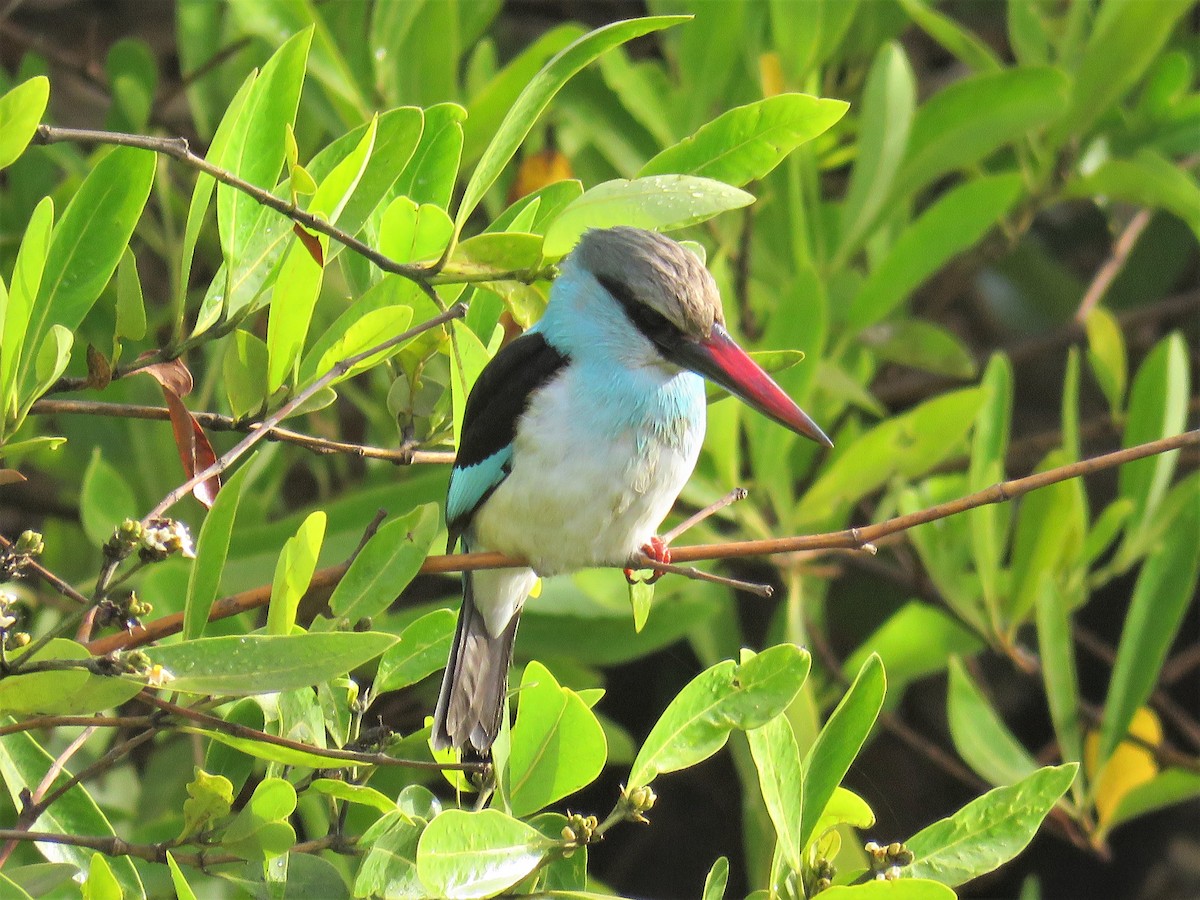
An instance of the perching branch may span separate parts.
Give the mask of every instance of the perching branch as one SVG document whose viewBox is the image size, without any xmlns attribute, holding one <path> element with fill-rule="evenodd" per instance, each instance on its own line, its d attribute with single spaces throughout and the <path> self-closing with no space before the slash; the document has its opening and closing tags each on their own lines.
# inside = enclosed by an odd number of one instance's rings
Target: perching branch
<svg viewBox="0 0 1200 900">
<path fill-rule="evenodd" d="M 678 547 L 672 549 L 673 560 L 681 562 L 735 558 L 819 550 L 860 549 L 887 536 L 978 507 L 1010 500 L 1037 489 L 1070 479 L 1085 476 L 1144 458 L 1190 446 L 1200 446 L 1200 430 L 1194 430 L 1021 478 L 1000 483 L 961 498 L 873 525 L 814 535 Z M 182 612 L 152 621 L 138 628 L 93 641 L 87 645 L 92 654 L 101 654 L 144 645 L 180 631 L 183 620 Z M 428 556 L 419 573 L 428 575 L 520 566 L 522 562 L 497 553 L 474 553 Z M 268 585 L 215 601 L 210 614 L 210 622 L 264 606 L 269 601 L 271 589 Z M 345 572 L 345 566 L 334 566 L 315 573 L 309 589 L 332 587 Z"/>
</svg>

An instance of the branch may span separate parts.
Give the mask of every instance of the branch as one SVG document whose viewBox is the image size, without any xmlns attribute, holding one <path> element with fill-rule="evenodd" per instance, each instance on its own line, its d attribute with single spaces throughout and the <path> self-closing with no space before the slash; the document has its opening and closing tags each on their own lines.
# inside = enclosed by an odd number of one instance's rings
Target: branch
<svg viewBox="0 0 1200 900">
<path fill-rule="evenodd" d="M 1110 256 L 1097 271 L 1086 291 L 1074 316 L 1074 323 L 1084 326 L 1090 313 L 1098 304 L 1126 263 L 1131 252 L 1151 220 L 1152 210 L 1142 209 L 1132 217 L 1113 245 Z"/>
<path fill-rule="evenodd" d="M 137 698 L 143 702 L 172 715 L 195 722 L 206 728 L 223 732 L 241 738 L 274 745 L 302 752 L 364 765 L 411 768 L 438 771 L 462 771 L 473 772 L 485 770 L 489 764 L 472 762 L 442 763 L 433 761 L 401 759 L 386 754 L 321 748 L 271 734 L 235 723 L 164 700 L 149 691 L 143 691 Z"/>
<path fill-rule="evenodd" d="M 873 525 L 822 534 L 775 539 L 688 546 L 672 548 L 672 557 L 677 563 L 831 549 L 860 549 L 889 535 L 974 508 L 1009 500 L 1034 490 L 1069 479 L 1088 475 L 1144 458 L 1188 446 L 1200 446 L 1200 430 L 1195 430 L 999 484 L 964 497 Z M 152 621 L 132 630 L 93 641 L 87 645 L 90 652 L 97 655 L 140 646 L 179 632 L 182 628 L 183 614 L 177 613 Z M 523 566 L 524 562 L 496 553 L 429 555 L 418 573 L 428 575 Z M 269 601 L 271 589 L 268 585 L 218 600 L 212 607 L 211 622 L 264 606 Z M 346 570 L 343 565 L 316 571 L 310 587 L 326 587 L 337 583 Z"/>
<path fill-rule="evenodd" d="M 431 272 L 420 265 L 402 264 L 381 253 L 338 227 L 253 184 L 191 152 L 188 141 L 183 137 L 167 138 L 87 129 L 67 128 L 40 124 L 32 143 L 46 145 L 62 142 L 100 144 L 131 147 L 168 156 L 252 197 L 261 204 L 312 230 L 323 234 L 365 257 L 382 270 L 422 283 Z"/>
<path fill-rule="evenodd" d="M 384 342 L 338 362 L 325 374 L 297 393 L 295 397 L 262 422 L 260 426 L 207 468 L 199 472 L 171 492 L 145 517 L 143 521 L 162 516 L 170 507 L 189 494 L 194 486 L 222 473 L 261 440 L 267 437 L 278 424 L 314 395 L 358 364 L 418 335 L 464 315 L 467 307 L 458 302 L 446 311 Z"/>
<path fill-rule="evenodd" d="M 176 852 L 173 840 L 157 844 L 131 844 L 116 836 L 95 836 L 28 831 L 13 829 L 0 829 L 0 841 L 28 841 L 89 848 L 110 857 L 130 856 L 152 862 L 166 864 L 168 850 L 177 862 L 198 868 L 221 864 L 245 862 L 244 858 L 230 854 L 213 854 L 203 851 L 192 854 Z M 338 852 L 352 852 L 353 840 L 337 835 L 330 835 L 323 838 L 296 844 L 289 849 L 289 853 L 314 853 L 329 849 Z"/>
<path fill-rule="evenodd" d="M 81 605 L 86 605 L 90 603 L 89 599 L 71 585 L 41 565 L 35 560 L 31 559 L 26 563 L 26 567 L 61 595 Z M 0 549 L 7 550 L 12 546 L 11 542 L 0 534 Z"/>
<path fill-rule="evenodd" d="M 291 443 L 321 455 L 344 453 L 363 458 L 384 460 L 400 465 L 435 463 L 448 464 L 453 462 L 455 455 L 452 451 L 425 451 L 408 448 L 386 448 L 320 438 L 280 427 L 268 428 L 267 440 Z M 30 412 L 35 415 L 93 415 L 124 418 L 169 421 L 169 410 L 164 407 L 92 401 L 42 399 L 34 402 Z M 251 433 L 264 427 L 259 423 L 210 412 L 191 412 L 192 416 L 205 428 L 212 431 L 227 431 Z"/>
</svg>

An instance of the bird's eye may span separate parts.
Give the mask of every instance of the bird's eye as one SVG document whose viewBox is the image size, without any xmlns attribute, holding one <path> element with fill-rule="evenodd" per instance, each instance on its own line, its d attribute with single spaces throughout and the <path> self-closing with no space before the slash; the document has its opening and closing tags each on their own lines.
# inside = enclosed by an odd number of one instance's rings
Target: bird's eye
<svg viewBox="0 0 1200 900">
<path fill-rule="evenodd" d="M 665 316 L 636 298 L 626 285 L 609 278 L 598 277 L 598 281 L 618 302 L 631 324 L 654 344 L 664 350 L 677 345 L 682 336 L 681 330 Z"/>
</svg>

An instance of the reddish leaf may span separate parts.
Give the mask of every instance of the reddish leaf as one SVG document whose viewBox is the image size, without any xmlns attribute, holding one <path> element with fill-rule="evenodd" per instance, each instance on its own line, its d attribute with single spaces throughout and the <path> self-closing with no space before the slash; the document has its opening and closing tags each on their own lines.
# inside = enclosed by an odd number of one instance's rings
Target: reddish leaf
<svg viewBox="0 0 1200 900">
<path fill-rule="evenodd" d="M 10 484 L 21 483 L 27 481 L 26 477 L 17 470 L 14 469 L 0 468 L 0 486 Z"/>
<path fill-rule="evenodd" d="M 216 462 L 216 455 L 201 426 L 185 407 L 179 396 L 164 386 L 163 391 L 170 414 L 170 420 L 176 444 L 185 473 L 189 479 Z M 193 495 L 207 508 L 211 508 L 221 487 L 220 477 L 215 475 L 193 487 Z"/>
<path fill-rule="evenodd" d="M 150 375 L 162 386 L 164 390 L 174 394 L 177 398 L 186 397 L 193 390 L 193 379 L 191 373 L 181 359 L 177 358 L 169 361 L 151 364 L 136 371 Z M 135 364 L 153 355 L 153 351 L 148 351 L 139 356 Z"/>
<path fill-rule="evenodd" d="M 315 261 L 319 266 L 324 267 L 324 254 L 322 246 L 318 238 L 314 235 L 302 227 L 298 222 L 293 225 L 293 231 Z"/>
<path fill-rule="evenodd" d="M 174 438 L 186 477 L 190 479 L 213 464 L 217 458 L 212 446 L 199 423 L 186 408 L 181 398 L 188 395 L 193 389 L 193 377 L 183 361 L 178 359 L 148 365 L 138 371 L 154 378 L 161 386 L 167 405 Z M 191 493 L 207 508 L 211 507 L 220 489 L 221 483 L 219 476 L 214 476 L 194 486 Z M 146 359 L 149 353 L 139 356 L 139 361 Z"/>
</svg>

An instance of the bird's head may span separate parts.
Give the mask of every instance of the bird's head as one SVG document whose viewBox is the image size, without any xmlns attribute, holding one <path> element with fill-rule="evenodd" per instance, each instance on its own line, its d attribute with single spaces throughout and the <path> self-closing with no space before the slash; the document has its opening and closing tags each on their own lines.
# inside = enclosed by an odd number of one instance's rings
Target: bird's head
<svg viewBox="0 0 1200 900">
<path fill-rule="evenodd" d="M 569 258 L 569 268 L 588 275 L 617 303 L 635 337 L 664 363 L 696 372 L 721 386 L 767 416 L 794 431 L 828 447 L 833 445 L 827 436 L 735 342 L 726 329 L 719 292 L 713 277 L 696 256 L 677 242 L 658 233 L 630 227 L 588 230 Z"/>
</svg>

